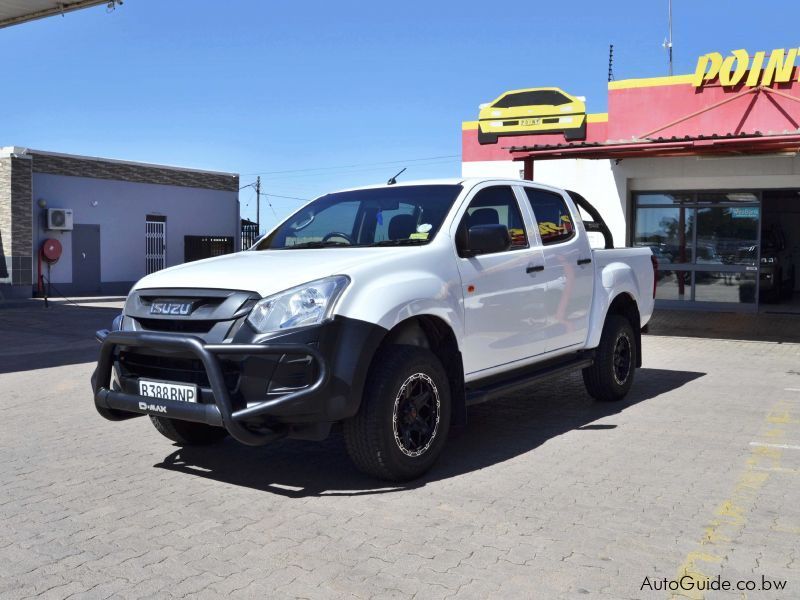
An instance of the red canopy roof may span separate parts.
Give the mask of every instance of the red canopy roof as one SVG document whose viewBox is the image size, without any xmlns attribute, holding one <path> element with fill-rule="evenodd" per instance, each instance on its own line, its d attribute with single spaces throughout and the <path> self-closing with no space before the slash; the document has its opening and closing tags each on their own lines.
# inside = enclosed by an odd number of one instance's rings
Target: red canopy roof
<svg viewBox="0 0 800 600">
<path fill-rule="evenodd" d="M 527 158 L 542 159 L 575 158 L 600 159 L 639 157 L 655 157 L 712 154 L 754 154 L 787 151 L 800 152 L 800 133 L 774 135 L 765 135 L 756 133 L 735 135 L 661 138 L 626 142 L 584 143 L 557 145 L 541 145 L 514 147 L 507 148 L 517 161 Z"/>
</svg>

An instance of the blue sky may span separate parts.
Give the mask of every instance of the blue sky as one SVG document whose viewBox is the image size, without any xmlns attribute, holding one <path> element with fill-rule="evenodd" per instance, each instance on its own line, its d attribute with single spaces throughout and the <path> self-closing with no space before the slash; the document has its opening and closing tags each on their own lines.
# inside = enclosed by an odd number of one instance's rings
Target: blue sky
<svg viewBox="0 0 800 600">
<path fill-rule="evenodd" d="M 479 104 L 510 88 L 555 85 L 586 97 L 590 112 L 606 111 L 607 44 L 614 43 L 616 79 L 666 75 L 666 56 L 661 44 L 667 32 L 666 0 L 634 0 L 494 5 L 463 0 L 392 3 L 307 0 L 303 2 L 128 0 L 112 14 L 100 7 L 0 30 L 3 92 L 0 96 L 0 144 L 239 172 L 245 185 L 261 172 L 266 193 L 307 198 L 338 188 L 383 181 L 405 165 L 408 179 L 459 175 L 460 121 L 475 118 Z M 751 51 L 800 44 L 794 29 L 800 15 L 800 5 L 787 0 L 737 1 L 674 0 L 675 73 L 691 72 L 700 53 L 746 48 Z M 285 215 L 299 201 L 274 197 L 269 199 L 277 215 Z M 241 194 L 243 216 L 254 216 L 253 193 L 248 189 Z M 261 211 L 266 226 L 275 220 L 266 202 Z"/>
</svg>

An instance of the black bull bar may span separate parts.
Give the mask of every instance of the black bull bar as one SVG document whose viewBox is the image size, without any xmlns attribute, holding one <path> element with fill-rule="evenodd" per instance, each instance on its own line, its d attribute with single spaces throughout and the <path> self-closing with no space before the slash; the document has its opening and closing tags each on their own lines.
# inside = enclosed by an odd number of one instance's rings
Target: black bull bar
<svg viewBox="0 0 800 600">
<path fill-rule="evenodd" d="M 265 415 L 278 406 L 289 404 L 317 392 L 327 384 L 330 376 L 327 362 L 317 348 L 304 344 L 206 344 L 195 336 L 141 332 L 100 330 L 95 336 L 102 343 L 94 385 L 94 400 L 98 413 L 110 420 L 121 420 L 130 417 L 115 411 L 160 416 L 224 427 L 233 438 L 242 443 L 253 446 L 264 445 L 282 435 L 272 430 L 253 430 L 241 422 Z M 213 394 L 214 404 L 178 401 L 142 396 L 111 389 L 111 378 L 117 346 L 134 347 L 146 347 L 152 349 L 190 352 L 202 362 Z M 304 389 L 234 411 L 217 355 L 264 355 L 268 354 L 295 354 L 310 355 L 318 366 L 318 376 L 312 384 Z M 155 405 L 164 407 L 166 411 L 149 408 Z"/>
</svg>

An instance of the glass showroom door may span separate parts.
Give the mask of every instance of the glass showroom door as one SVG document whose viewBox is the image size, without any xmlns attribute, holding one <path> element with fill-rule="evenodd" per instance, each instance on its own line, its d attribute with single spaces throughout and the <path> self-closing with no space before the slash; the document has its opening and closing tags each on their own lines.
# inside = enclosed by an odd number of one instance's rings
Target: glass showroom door
<svg viewBox="0 0 800 600">
<path fill-rule="evenodd" d="M 659 279 L 657 283 L 656 298 L 660 306 L 676 306 L 747 311 L 757 311 L 760 219 L 759 195 L 751 192 L 648 193 L 634 195 L 635 215 L 633 241 L 635 246 L 649 246 L 659 261 Z"/>
</svg>

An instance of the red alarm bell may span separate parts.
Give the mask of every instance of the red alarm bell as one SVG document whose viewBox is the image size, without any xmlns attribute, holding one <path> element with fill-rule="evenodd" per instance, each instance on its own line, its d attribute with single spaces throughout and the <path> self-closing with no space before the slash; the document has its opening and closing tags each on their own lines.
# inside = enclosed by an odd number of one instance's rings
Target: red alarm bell
<svg viewBox="0 0 800 600">
<path fill-rule="evenodd" d="M 42 256 L 45 261 L 52 264 L 58 261 L 62 253 L 62 246 L 58 239 L 47 239 L 43 242 L 42 249 Z"/>
</svg>

